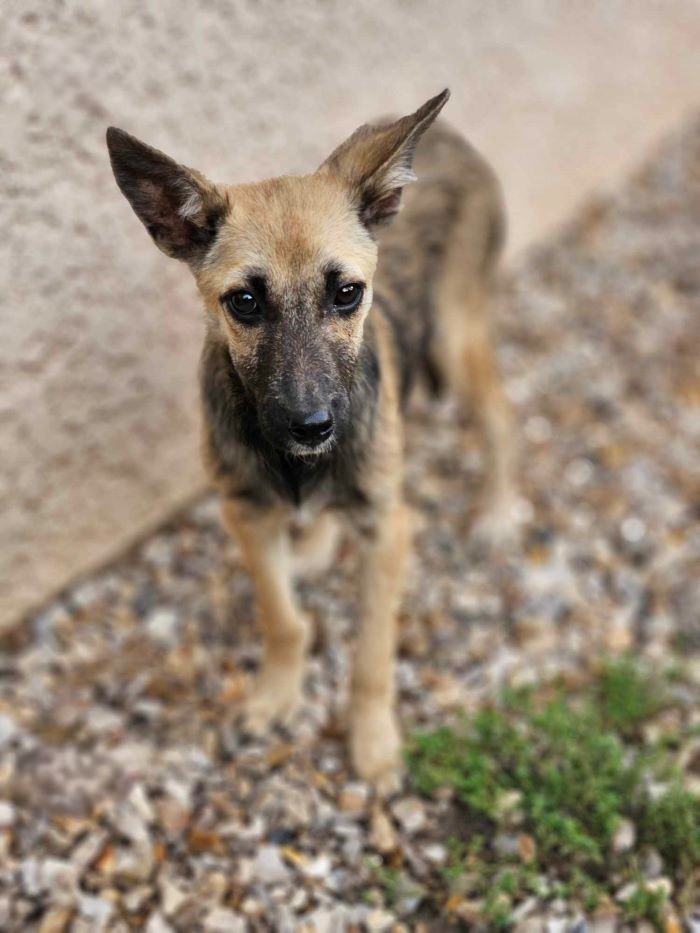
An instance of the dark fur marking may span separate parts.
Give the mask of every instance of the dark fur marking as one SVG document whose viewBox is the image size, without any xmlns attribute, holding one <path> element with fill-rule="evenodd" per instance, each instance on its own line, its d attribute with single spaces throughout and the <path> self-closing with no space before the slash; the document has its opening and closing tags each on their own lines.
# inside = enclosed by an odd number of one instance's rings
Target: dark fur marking
<svg viewBox="0 0 700 933">
<path fill-rule="evenodd" d="M 107 130 L 107 142 L 112 166 L 117 184 L 159 248 L 174 258 L 190 262 L 201 261 L 214 241 L 227 210 L 226 200 L 216 194 L 193 172 L 159 151 L 145 144 L 121 130 L 111 127 Z M 180 210 L 191 196 L 200 200 L 200 207 L 194 217 L 181 217 Z"/>
<path fill-rule="evenodd" d="M 209 340 L 205 345 L 201 368 L 202 397 L 209 434 L 210 451 L 219 480 L 230 481 L 225 494 L 231 497 L 243 498 L 261 505 L 276 497 L 299 507 L 321 484 L 328 483 L 331 504 L 339 509 L 367 505 L 368 499 L 361 482 L 363 461 L 371 441 L 381 374 L 376 354 L 370 345 L 365 345 L 358 364 L 358 370 L 351 394 L 350 429 L 326 455 L 313 459 L 295 457 L 271 445 L 261 430 L 256 408 L 234 368 L 225 345 Z"/>
</svg>

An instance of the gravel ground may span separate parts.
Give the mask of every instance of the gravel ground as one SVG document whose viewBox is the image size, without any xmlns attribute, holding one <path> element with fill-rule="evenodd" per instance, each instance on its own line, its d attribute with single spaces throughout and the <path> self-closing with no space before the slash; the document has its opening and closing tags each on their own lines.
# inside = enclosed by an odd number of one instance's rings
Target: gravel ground
<svg viewBox="0 0 700 933">
<path fill-rule="evenodd" d="M 180 930 L 233 931 L 254 929 L 335 931 L 444 928 L 419 906 L 444 859 L 446 802 L 421 801 L 407 787 L 392 801 L 379 802 L 350 775 L 343 740 L 349 641 L 355 620 L 353 544 L 347 544 L 333 573 L 301 590 L 317 630 L 307 681 L 308 703 L 293 727 L 263 743 L 243 742 L 235 727 L 235 711 L 259 659 L 250 588 L 235 545 L 221 531 L 215 498 L 206 497 L 109 568 L 77 583 L 5 640 L 0 666 L 0 928 L 4 930 Z M 416 513 L 416 549 L 404 606 L 399 674 L 401 711 L 406 730 L 442 724 L 458 709 L 473 709 L 503 684 L 539 681 L 559 674 L 578 682 L 601 656 L 630 648 L 654 660 L 681 650 L 700 684 L 700 543 L 697 524 L 700 423 L 700 122 L 694 122 L 663 148 L 617 197 L 587 204 L 569 226 L 527 257 L 503 291 L 500 352 L 521 429 L 523 492 L 532 506 L 519 550 L 488 559 L 467 537 L 480 473 L 477 452 L 461 453 L 453 405 L 417 400 L 411 419 L 406 491 Z M 522 930 L 584 928 L 567 904 L 533 904 L 521 911 Z M 389 908 L 373 867 L 382 855 L 402 866 L 416 887 Z M 614 919 L 597 918 L 591 928 L 613 930 Z"/>
</svg>

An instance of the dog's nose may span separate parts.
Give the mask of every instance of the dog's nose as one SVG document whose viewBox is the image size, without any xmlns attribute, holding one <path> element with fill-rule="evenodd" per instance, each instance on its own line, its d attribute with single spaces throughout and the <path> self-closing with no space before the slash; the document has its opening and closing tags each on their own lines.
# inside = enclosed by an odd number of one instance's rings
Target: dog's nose
<svg viewBox="0 0 700 933">
<path fill-rule="evenodd" d="M 314 446 L 329 438 L 333 432 L 333 416 L 329 410 L 318 410 L 309 414 L 293 416 L 290 420 L 290 433 L 294 440 L 301 444 L 308 446 Z"/>
</svg>

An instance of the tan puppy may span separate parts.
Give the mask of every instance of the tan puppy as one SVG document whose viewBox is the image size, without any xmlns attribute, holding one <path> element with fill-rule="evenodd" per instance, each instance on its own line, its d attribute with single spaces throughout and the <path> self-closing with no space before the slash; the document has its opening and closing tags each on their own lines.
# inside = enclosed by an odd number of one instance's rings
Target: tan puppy
<svg viewBox="0 0 700 933">
<path fill-rule="evenodd" d="M 393 708 L 396 618 L 410 536 L 402 489 L 403 409 L 415 378 L 425 373 L 432 383 L 444 382 L 473 406 L 484 432 L 488 488 L 481 531 L 506 530 L 512 495 L 511 421 L 495 367 L 489 334 L 488 297 L 504 229 L 498 184 L 489 168 L 465 141 L 444 126 L 429 128 L 449 97 L 447 90 L 402 120 L 358 128 L 313 174 L 232 186 L 216 185 L 118 129 L 108 129 L 107 140 L 116 181 L 156 243 L 166 254 L 188 262 L 204 301 L 207 327 L 201 370 L 206 462 L 223 498 L 224 523 L 239 540 L 255 586 L 264 646 L 264 662 L 246 709 L 249 727 L 259 729 L 290 713 L 300 701 L 309 628 L 293 594 L 296 557 L 331 559 L 334 518 L 346 519 L 362 536 L 361 602 L 350 712 L 351 756 L 358 775 L 368 780 L 390 785 L 399 765 L 400 737 Z M 407 191 L 404 210 L 393 225 L 378 233 L 399 211 L 403 188 L 415 179 L 413 163 L 420 180 Z M 291 534 L 301 513 L 314 519 L 305 537 Z"/>
</svg>

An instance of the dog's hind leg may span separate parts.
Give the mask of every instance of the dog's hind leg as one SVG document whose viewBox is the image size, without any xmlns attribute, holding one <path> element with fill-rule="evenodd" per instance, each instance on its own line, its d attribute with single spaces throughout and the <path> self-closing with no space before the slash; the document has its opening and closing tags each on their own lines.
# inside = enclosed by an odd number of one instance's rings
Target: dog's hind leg
<svg viewBox="0 0 700 933">
<path fill-rule="evenodd" d="M 449 238 L 437 287 L 435 361 L 454 394 L 471 410 L 477 422 L 484 452 L 485 483 L 481 512 L 474 530 L 481 539 L 490 544 L 502 543 L 515 532 L 517 499 L 515 491 L 515 445 L 513 420 L 509 404 L 504 392 L 494 353 L 490 319 L 493 267 L 497 258 L 499 236 L 489 231 L 502 222 L 495 193 L 487 189 L 482 195 L 475 193 L 467 197 Z"/>
<path fill-rule="evenodd" d="M 239 542 L 254 585 L 258 618 L 263 637 L 264 649 L 262 666 L 245 711 L 245 725 L 252 732 L 264 731 L 273 720 L 290 716 L 301 701 L 305 654 L 310 635 L 308 621 L 296 604 L 293 583 L 292 553 L 287 514 L 275 509 L 264 510 L 247 508 L 235 500 L 226 500 L 223 505 L 223 519 L 227 528 Z"/>
</svg>

